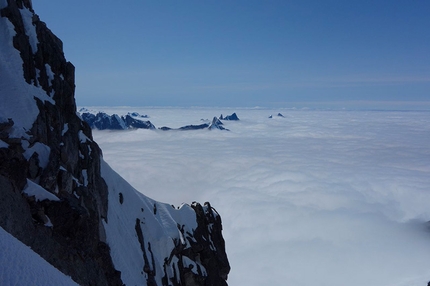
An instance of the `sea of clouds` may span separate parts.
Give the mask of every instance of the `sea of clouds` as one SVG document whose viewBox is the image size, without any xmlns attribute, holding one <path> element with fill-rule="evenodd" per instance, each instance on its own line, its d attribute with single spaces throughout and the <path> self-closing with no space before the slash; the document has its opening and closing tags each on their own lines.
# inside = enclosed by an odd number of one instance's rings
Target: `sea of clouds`
<svg viewBox="0 0 430 286">
<path fill-rule="evenodd" d="M 94 131 L 94 138 L 102 148 L 105 160 L 139 191 L 157 200 L 173 204 L 210 201 L 222 217 L 227 251 L 232 269 L 228 279 L 229 285 L 260 285 L 395 286 L 427 285 L 430 278 L 430 231 L 427 223 L 430 219 L 430 112 L 270 110 L 266 109 L 156 108 L 97 108 L 105 112 L 123 114 L 134 111 L 148 115 L 150 120 L 156 127 L 167 126 L 174 128 L 191 124 L 200 124 L 201 120 L 236 112 L 241 121 L 223 122 L 230 131 L 208 130 L 184 131 L 140 130 L 124 131 Z M 279 111 L 286 117 L 276 117 Z"/>
</svg>

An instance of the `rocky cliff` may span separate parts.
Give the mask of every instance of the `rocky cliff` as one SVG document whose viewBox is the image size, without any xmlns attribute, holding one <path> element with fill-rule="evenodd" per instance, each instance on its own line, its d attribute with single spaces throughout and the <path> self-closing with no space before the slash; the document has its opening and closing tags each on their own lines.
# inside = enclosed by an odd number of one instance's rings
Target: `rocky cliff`
<svg viewBox="0 0 430 286">
<path fill-rule="evenodd" d="M 230 269 L 225 250 L 220 215 L 207 203 L 203 206 L 197 203 L 176 208 L 150 199 L 136 191 L 103 161 L 101 150 L 93 140 L 90 127 L 77 116 L 74 95 L 74 66 L 65 59 L 61 42 L 34 13 L 30 0 L 0 0 L 0 125 L 0 226 L 31 248 L 51 264 L 81 285 L 226 285 L 227 275 Z"/>
</svg>

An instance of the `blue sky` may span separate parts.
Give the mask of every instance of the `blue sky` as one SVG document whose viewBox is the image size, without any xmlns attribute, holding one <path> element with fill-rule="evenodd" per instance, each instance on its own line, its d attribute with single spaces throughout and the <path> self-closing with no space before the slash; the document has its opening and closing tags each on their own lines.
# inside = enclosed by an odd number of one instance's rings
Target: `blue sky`
<svg viewBox="0 0 430 286">
<path fill-rule="evenodd" d="M 358 106 L 371 108 L 430 109 L 430 2 L 424 0 L 408 1 L 185 1 L 58 1 L 34 0 L 34 10 L 63 41 L 66 58 L 76 66 L 76 97 L 78 105 L 184 106 L 239 106 L 292 107 L 315 106 L 336 108 Z"/>
</svg>

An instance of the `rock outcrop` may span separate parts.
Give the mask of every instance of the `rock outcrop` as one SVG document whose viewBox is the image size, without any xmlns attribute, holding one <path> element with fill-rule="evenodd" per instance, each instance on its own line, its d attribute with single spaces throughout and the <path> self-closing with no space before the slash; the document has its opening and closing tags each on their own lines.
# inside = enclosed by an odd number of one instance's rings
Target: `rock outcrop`
<svg viewBox="0 0 430 286">
<path fill-rule="evenodd" d="M 221 114 L 219 118 L 221 120 L 234 121 L 238 121 L 239 119 L 236 113 L 233 113 L 233 114 L 225 116 L 224 118 L 222 114 Z"/>
<path fill-rule="evenodd" d="M 141 285 L 226 285 L 227 275 L 230 269 L 221 232 L 222 227 L 220 217 L 208 203 L 203 206 L 195 203 L 177 210 L 168 205 L 153 201 L 133 189 L 103 161 L 101 150 L 93 140 L 90 126 L 76 115 L 74 66 L 65 59 L 61 42 L 34 13 L 30 0 L 0 0 L 0 95 L 2 102 L 0 110 L 0 226 L 31 248 L 51 264 L 81 285 L 119 285 L 135 283 Z M 128 115 L 123 120 L 129 126 L 136 128 L 145 122 Z M 120 230 L 125 231 L 117 237 Z"/>
<path fill-rule="evenodd" d="M 284 118 L 285 116 L 280 113 L 279 113 L 275 116 Z M 274 117 L 271 115 L 267 118 L 271 118 L 270 119 Z"/>
<path fill-rule="evenodd" d="M 223 123 L 216 117 L 215 116 L 211 122 L 212 123 L 204 123 L 197 125 L 187 125 L 176 129 L 164 126 L 159 128 L 159 129 L 164 131 L 175 130 L 184 131 L 195 130 L 199 130 L 203 129 L 212 130 L 218 129 L 219 130 L 223 130 L 230 131 L 221 125 L 223 125 Z"/>
</svg>

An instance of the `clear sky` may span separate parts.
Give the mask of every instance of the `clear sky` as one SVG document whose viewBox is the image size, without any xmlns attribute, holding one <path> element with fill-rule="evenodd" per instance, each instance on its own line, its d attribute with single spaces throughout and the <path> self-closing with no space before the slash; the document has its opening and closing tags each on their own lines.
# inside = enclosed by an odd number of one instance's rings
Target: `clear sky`
<svg viewBox="0 0 430 286">
<path fill-rule="evenodd" d="M 33 0 L 34 9 L 57 36 L 63 40 L 66 57 L 76 66 L 76 97 L 78 105 L 184 106 L 302 107 L 307 106 L 348 107 L 353 105 L 373 108 L 430 109 L 430 0 L 352 1 L 327 1 L 313 0 L 291 1 L 140 1 L 136 0 L 118 1 L 61 1 Z"/>
</svg>

